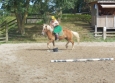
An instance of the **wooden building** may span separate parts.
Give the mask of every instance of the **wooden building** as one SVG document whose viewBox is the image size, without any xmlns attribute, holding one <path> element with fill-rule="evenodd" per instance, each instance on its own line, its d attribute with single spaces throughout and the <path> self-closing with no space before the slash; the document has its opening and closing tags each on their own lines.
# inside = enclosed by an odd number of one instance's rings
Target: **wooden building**
<svg viewBox="0 0 115 83">
<path fill-rule="evenodd" d="M 115 32 L 111 31 L 114 30 L 115 28 L 115 0 L 94 0 L 89 3 L 91 7 L 92 22 L 91 25 L 92 23 L 92 27 L 95 27 L 95 36 L 103 36 L 103 39 L 106 39 L 106 36 L 115 36 L 115 35 L 107 35 L 107 33 L 111 33 L 115 34 Z M 103 30 L 103 32 L 98 32 L 98 28 L 102 28 Z M 110 29 L 112 30 L 109 32 L 107 32 L 107 30 L 111 30 Z M 102 33 L 102 35 L 97 35 L 100 33 Z"/>
</svg>

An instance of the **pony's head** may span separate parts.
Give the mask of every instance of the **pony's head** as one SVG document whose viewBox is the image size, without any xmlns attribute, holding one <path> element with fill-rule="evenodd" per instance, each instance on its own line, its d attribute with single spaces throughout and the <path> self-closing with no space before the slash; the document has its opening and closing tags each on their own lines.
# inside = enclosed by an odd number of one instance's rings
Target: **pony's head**
<svg viewBox="0 0 115 83">
<path fill-rule="evenodd" d="M 43 24 L 42 34 L 44 35 L 47 31 L 51 31 L 52 33 L 53 29 L 51 28 L 52 27 L 47 24 Z"/>
</svg>

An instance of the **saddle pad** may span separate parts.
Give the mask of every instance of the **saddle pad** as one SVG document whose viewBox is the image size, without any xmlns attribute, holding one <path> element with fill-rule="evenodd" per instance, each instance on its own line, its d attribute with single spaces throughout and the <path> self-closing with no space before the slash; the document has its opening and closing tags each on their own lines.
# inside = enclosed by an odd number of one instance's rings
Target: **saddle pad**
<svg viewBox="0 0 115 83">
<path fill-rule="evenodd" d="M 63 31 L 62 29 L 59 33 L 59 36 L 63 36 Z"/>
</svg>

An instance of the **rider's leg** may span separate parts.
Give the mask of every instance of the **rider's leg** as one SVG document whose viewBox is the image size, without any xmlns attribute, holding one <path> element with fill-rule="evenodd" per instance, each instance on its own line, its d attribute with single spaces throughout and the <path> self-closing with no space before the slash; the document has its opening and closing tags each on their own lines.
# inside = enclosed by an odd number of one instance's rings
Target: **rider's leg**
<svg viewBox="0 0 115 83">
<path fill-rule="evenodd" d="M 59 36 L 58 33 L 55 33 L 55 40 L 58 40 Z"/>
</svg>

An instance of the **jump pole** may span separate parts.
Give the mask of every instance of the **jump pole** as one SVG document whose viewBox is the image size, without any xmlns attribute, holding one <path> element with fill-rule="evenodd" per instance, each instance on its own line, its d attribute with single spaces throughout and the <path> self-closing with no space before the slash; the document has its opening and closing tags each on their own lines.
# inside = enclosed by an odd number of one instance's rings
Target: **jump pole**
<svg viewBox="0 0 115 83">
<path fill-rule="evenodd" d="M 73 59 L 61 60 L 51 60 L 51 62 L 80 62 L 93 61 L 110 61 L 115 59 L 113 58 L 90 58 L 86 59 Z"/>
</svg>

